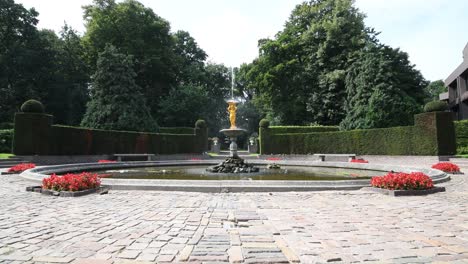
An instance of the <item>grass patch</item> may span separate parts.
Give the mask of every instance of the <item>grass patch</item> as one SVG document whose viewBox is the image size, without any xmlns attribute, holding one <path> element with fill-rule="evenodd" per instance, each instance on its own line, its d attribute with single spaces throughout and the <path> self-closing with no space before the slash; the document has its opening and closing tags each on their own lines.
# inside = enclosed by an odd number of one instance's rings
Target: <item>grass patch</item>
<svg viewBox="0 0 468 264">
<path fill-rule="evenodd" d="M 8 153 L 7 153 L 0 153 L 0 159 L 6 159 L 15 155 Z"/>
<path fill-rule="evenodd" d="M 457 158 L 468 158 L 468 154 L 464 154 L 462 155 L 456 155 Z"/>
</svg>

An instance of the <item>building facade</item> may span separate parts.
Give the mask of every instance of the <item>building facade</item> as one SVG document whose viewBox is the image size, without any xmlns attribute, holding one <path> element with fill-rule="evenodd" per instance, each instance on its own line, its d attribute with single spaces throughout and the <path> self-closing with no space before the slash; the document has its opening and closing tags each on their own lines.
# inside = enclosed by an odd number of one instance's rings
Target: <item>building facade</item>
<svg viewBox="0 0 468 264">
<path fill-rule="evenodd" d="M 454 112 L 455 119 L 459 120 L 468 119 L 468 42 L 463 51 L 463 61 L 449 76 L 445 81 L 445 85 L 448 89 L 448 92 L 439 95 L 440 100 L 447 101 L 448 104 L 451 111 Z"/>
</svg>

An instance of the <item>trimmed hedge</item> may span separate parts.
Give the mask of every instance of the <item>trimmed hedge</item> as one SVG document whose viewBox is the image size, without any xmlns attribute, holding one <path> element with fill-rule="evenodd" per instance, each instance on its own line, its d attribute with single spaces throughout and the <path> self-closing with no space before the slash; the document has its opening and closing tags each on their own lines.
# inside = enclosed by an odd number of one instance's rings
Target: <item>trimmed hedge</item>
<svg viewBox="0 0 468 264">
<path fill-rule="evenodd" d="M 430 101 L 432 102 L 428 102 L 424 107 L 424 112 L 429 112 L 444 111 L 448 110 L 448 104 L 444 101 Z"/>
<path fill-rule="evenodd" d="M 194 132 L 194 128 L 188 127 L 160 127 L 159 129 L 159 133 L 172 134 L 193 134 Z"/>
<path fill-rule="evenodd" d="M 12 151 L 13 129 L 9 129 L 7 130 L 0 130 L 0 153 L 11 153 Z"/>
<path fill-rule="evenodd" d="M 281 134 L 290 133 L 288 134 L 295 133 L 305 133 L 322 132 L 326 132 L 339 131 L 339 127 L 335 126 L 273 126 L 269 127 L 271 135 L 272 134 Z"/>
<path fill-rule="evenodd" d="M 460 121 L 456 121 L 454 122 L 455 126 L 455 130 L 457 147 L 457 154 L 468 154 L 468 120 L 462 120 Z"/>
<path fill-rule="evenodd" d="M 22 112 L 29 113 L 44 113 L 44 108 L 43 104 L 39 101 L 32 99 L 25 101 L 20 108 Z"/>
<path fill-rule="evenodd" d="M 385 128 L 379 129 L 325 132 L 296 133 L 297 130 L 290 129 L 295 133 L 277 133 L 271 132 L 272 128 L 268 129 L 260 128 L 260 136 L 261 154 L 301 154 L 324 153 L 354 153 L 362 155 L 368 154 L 373 155 L 451 155 L 455 153 L 455 138 L 451 113 L 439 112 L 433 112 L 417 115 L 415 117 L 415 126 Z M 281 131 L 288 131 L 288 129 L 284 129 Z"/>
<path fill-rule="evenodd" d="M 191 153 L 203 153 L 206 149 L 207 135 L 206 128 L 191 128 L 191 134 L 148 133 L 128 131 L 120 131 L 93 129 L 56 125 L 51 125 L 51 116 L 36 114 L 17 113 L 15 117 L 15 136 L 13 153 L 17 155 L 93 155 L 123 153 L 143 153 L 166 154 Z"/>
</svg>

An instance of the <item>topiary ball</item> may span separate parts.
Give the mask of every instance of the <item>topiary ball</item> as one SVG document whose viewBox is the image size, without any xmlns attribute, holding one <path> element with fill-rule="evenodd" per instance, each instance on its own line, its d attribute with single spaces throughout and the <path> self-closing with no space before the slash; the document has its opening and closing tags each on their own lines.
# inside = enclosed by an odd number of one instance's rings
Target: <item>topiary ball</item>
<svg viewBox="0 0 468 264">
<path fill-rule="evenodd" d="M 262 119 L 259 124 L 260 127 L 264 128 L 268 128 L 270 125 L 270 121 L 266 119 Z"/>
<path fill-rule="evenodd" d="M 448 110 L 448 106 L 446 102 L 442 101 L 431 101 L 433 102 L 428 102 L 424 107 L 424 112 L 429 112 L 444 111 Z"/>
<path fill-rule="evenodd" d="M 22 112 L 31 113 L 44 113 L 44 108 L 43 104 L 39 101 L 32 99 L 30 99 L 23 103 L 20 109 Z"/>
<path fill-rule="evenodd" d="M 207 127 L 206 122 L 205 120 L 200 119 L 196 121 L 195 126 L 197 128 L 205 128 Z"/>
</svg>

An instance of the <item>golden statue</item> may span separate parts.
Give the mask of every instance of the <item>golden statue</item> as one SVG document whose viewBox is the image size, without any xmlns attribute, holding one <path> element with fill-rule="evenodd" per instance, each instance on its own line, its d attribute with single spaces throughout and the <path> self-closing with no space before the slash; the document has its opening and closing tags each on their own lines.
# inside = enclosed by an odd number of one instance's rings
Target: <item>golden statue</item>
<svg viewBox="0 0 468 264">
<path fill-rule="evenodd" d="M 236 106 L 236 102 L 228 102 L 229 105 L 227 109 L 229 113 L 229 115 L 231 126 L 230 128 L 237 128 L 236 125 L 236 112 L 237 108 Z"/>
</svg>

